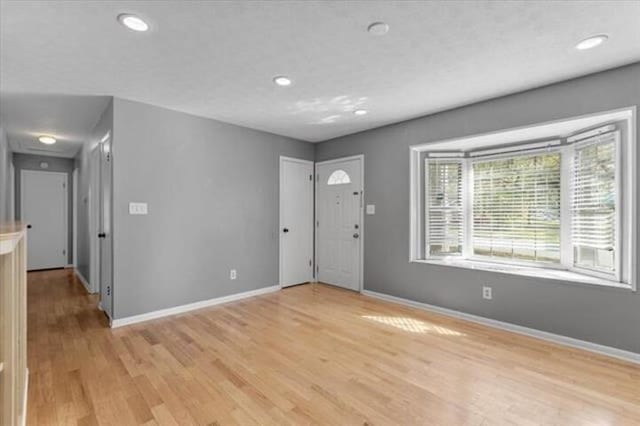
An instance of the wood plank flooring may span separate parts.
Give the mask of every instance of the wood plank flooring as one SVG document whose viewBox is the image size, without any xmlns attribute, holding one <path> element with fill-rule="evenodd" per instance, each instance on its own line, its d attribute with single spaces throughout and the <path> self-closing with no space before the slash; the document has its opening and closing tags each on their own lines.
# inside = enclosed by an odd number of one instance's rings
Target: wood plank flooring
<svg viewBox="0 0 640 426">
<path fill-rule="evenodd" d="M 390 425 L 625 425 L 640 424 L 640 366 L 623 362 L 462 321 L 388 303 L 324 285 L 311 284 L 172 317 L 111 330 L 95 302 L 69 270 L 29 273 L 28 296 L 29 383 L 28 425 L 190 425 L 265 424 Z"/>
</svg>

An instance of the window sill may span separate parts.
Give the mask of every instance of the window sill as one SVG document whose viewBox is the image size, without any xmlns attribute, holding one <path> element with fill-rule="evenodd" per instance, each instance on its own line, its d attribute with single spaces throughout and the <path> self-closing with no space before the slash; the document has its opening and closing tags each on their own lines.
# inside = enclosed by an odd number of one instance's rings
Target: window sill
<svg viewBox="0 0 640 426">
<path fill-rule="evenodd" d="M 550 269 L 522 266 L 517 266 L 504 264 L 461 259 L 416 259 L 409 262 L 428 264 L 494 272 L 523 276 L 581 284 L 595 285 L 635 291 L 631 285 L 596 277 L 586 275 L 571 271 Z"/>
</svg>

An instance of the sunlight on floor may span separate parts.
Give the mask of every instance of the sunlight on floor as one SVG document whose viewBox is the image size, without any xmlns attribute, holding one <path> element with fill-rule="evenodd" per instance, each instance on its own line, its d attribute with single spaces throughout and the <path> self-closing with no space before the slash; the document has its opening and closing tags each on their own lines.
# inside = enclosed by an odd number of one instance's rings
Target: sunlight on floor
<svg viewBox="0 0 640 426">
<path fill-rule="evenodd" d="M 402 330 L 414 333 L 433 333 L 450 336 L 465 336 L 465 334 L 443 327 L 427 323 L 416 319 L 405 317 L 383 316 L 378 316 L 362 315 L 363 318 L 398 328 Z"/>
</svg>

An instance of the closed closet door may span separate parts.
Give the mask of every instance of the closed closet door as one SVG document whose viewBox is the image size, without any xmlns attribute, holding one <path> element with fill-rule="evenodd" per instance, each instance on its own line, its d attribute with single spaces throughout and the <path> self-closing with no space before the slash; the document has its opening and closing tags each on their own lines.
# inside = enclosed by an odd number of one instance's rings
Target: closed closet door
<svg viewBox="0 0 640 426">
<path fill-rule="evenodd" d="M 67 254 L 68 230 L 67 173 L 21 170 L 21 220 L 29 225 L 27 251 L 27 264 L 28 270 L 59 268 L 65 267 L 68 262 Z"/>
<path fill-rule="evenodd" d="M 283 287 L 309 282 L 313 280 L 313 163 L 308 161 L 282 157 L 280 164 L 280 283 Z"/>
</svg>

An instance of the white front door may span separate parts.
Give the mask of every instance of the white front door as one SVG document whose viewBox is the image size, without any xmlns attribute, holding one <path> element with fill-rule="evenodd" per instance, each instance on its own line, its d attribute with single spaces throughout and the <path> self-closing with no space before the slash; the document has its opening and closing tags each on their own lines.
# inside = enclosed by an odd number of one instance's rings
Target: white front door
<svg viewBox="0 0 640 426">
<path fill-rule="evenodd" d="M 21 220 L 29 225 L 27 252 L 27 264 L 28 270 L 59 268 L 65 267 L 68 263 L 67 252 L 68 237 L 67 232 L 68 223 L 67 188 L 67 173 L 21 170 Z"/>
<path fill-rule="evenodd" d="M 313 163 L 309 161 L 281 157 L 280 164 L 280 285 L 284 287 L 312 281 L 313 275 Z"/>
<path fill-rule="evenodd" d="M 316 200 L 317 222 L 317 280 L 356 291 L 360 290 L 361 272 L 361 252 L 363 188 L 362 178 L 363 162 L 362 157 L 334 160 L 316 164 L 317 179 L 316 186 L 317 196 Z"/>
</svg>

